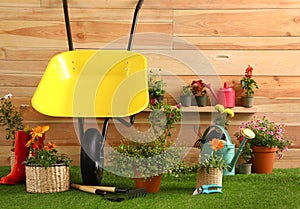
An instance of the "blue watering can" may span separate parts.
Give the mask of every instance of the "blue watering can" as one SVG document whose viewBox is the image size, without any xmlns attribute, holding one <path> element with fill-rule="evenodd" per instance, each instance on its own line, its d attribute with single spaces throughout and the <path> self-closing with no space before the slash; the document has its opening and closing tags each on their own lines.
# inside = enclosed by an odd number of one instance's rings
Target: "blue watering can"
<svg viewBox="0 0 300 209">
<path fill-rule="evenodd" d="M 228 169 L 223 171 L 223 175 L 235 175 L 235 166 L 238 159 L 244 147 L 247 140 L 247 139 L 251 139 L 255 137 L 255 135 L 253 131 L 249 129 L 243 129 L 241 132 L 244 138 L 243 139 L 241 143 L 239 148 L 238 148 L 236 153 L 235 151 L 235 144 L 233 144 L 227 131 L 225 128 L 219 125 L 211 125 L 204 131 L 202 139 L 202 146 L 200 156 L 201 154 L 200 163 L 204 162 L 207 158 L 209 156 L 213 153 L 210 142 L 213 138 L 221 139 L 224 143 L 224 147 L 220 150 L 217 151 L 216 154 L 223 157 L 226 163 L 229 167 Z"/>
</svg>

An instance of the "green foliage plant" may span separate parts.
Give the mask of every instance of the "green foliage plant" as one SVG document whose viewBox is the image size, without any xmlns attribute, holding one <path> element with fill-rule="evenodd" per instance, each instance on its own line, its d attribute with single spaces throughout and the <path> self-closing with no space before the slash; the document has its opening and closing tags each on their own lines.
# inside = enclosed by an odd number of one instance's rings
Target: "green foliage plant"
<svg viewBox="0 0 300 209">
<path fill-rule="evenodd" d="M 12 147 L 14 147 L 15 139 L 15 135 L 16 131 L 25 129 L 24 128 L 23 121 L 23 116 L 26 109 L 26 106 L 22 106 L 18 109 L 19 108 L 16 108 L 11 99 L 12 98 L 12 94 L 8 94 L 6 95 L 0 99 L 0 126 L 1 126 L 5 127 L 6 135 L 6 140 L 11 140 L 12 142 Z"/>
<path fill-rule="evenodd" d="M 192 96 L 193 94 L 192 90 L 192 86 L 190 85 L 186 85 L 182 87 L 182 91 L 183 95 Z"/>
<path fill-rule="evenodd" d="M 159 73 L 161 70 L 161 69 L 156 73 L 154 73 L 153 70 L 151 70 L 149 71 L 148 88 L 149 94 L 151 98 L 155 98 L 162 97 L 165 93 L 166 92 L 164 88 L 165 88 L 165 84 L 163 80 L 160 76 Z"/>
<path fill-rule="evenodd" d="M 114 172 L 119 173 L 122 175 L 128 176 L 132 175 L 132 170 L 134 170 L 136 175 L 146 178 L 168 172 L 170 170 L 180 161 L 180 149 L 171 140 L 172 131 L 175 123 L 180 121 L 182 116 L 181 110 L 181 106 L 178 104 L 174 106 L 169 104 L 166 104 L 162 101 L 152 97 L 148 106 L 151 111 L 148 119 L 150 127 L 148 131 L 144 132 L 137 132 L 134 136 L 125 138 L 122 141 L 120 145 L 115 147 L 113 152 L 111 161 L 114 166 Z"/>
</svg>

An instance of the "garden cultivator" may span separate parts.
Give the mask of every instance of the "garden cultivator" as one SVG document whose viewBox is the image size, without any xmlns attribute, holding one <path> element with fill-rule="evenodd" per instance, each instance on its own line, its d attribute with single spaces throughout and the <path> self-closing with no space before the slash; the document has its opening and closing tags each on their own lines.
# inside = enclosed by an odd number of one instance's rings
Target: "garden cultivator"
<svg viewBox="0 0 300 209">
<path fill-rule="evenodd" d="M 120 202 L 126 199 L 133 199 L 138 197 L 142 197 L 146 196 L 146 188 L 137 189 L 131 190 L 121 188 L 104 186 L 90 186 L 75 184 L 71 184 L 71 187 L 90 193 L 104 196 L 106 200 Z M 125 194 L 125 196 L 123 195 L 121 198 L 120 196 L 114 197 L 111 194 L 113 193 L 117 193 L 118 195 L 122 194 Z"/>
</svg>

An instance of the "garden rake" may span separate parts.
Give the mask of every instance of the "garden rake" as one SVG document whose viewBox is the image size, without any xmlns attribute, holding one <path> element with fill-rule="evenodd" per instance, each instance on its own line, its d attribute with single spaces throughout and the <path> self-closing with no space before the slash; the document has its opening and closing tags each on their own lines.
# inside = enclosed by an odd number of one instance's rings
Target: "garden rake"
<svg viewBox="0 0 300 209">
<path fill-rule="evenodd" d="M 146 188 L 143 188 L 131 190 L 121 188 L 105 186 L 90 186 L 75 184 L 71 184 L 71 187 L 76 189 L 90 193 L 99 195 L 103 196 L 106 200 L 118 202 L 120 202 L 126 199 L 132 199 L 140 197 L 145 197 L 147 193 L 146 192 Z M 117 197 L 110 196 L 107 194 L 114 194 L 112 193 L 117 193 L 118 195 L 123 194 L 123 196 L 121 197 L 117 196 Z"/>
</svg>

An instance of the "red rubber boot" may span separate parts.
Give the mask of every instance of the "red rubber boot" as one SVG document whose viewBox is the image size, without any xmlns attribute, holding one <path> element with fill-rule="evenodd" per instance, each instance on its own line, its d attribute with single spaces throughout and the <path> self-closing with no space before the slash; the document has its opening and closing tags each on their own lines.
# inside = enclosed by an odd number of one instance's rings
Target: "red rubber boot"
<svg viewBox="0 0 300 209">
<path fill-rule="evenodd" d="M 15 151 L 15 160 L 13 168 L 11 172 L 6 176 L 1 178 L 0 180 L 0 184 L 17 184 L 25 180 L 25 166 L 23 163 L 27 158 L 29 154 L 29 149 L 25 146 L 28 141 L 30 137 L 30 136 L 23 131 L 18 131 L 16 132 Z"/>
</svg>

